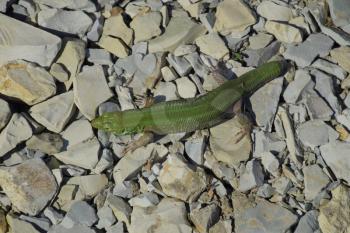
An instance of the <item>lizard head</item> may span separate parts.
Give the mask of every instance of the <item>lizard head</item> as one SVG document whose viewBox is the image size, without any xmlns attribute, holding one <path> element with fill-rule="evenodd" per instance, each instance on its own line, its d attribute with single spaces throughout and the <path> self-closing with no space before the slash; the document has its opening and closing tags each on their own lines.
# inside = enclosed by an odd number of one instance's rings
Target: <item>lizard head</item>
<svg viewBox="0 0 350 233">
<path fill-rule="evenodd" d="M 123 117 L 122 112 L 111 112 L 109 113 L 105 113 L 98 117 L 92 120 L 91 123 L 92 127 L 105 131 L 113 133 L 119 135 L 125 135 L 137 133 L 142 131 L 143 130 L 140 126 L 136 125 L 125 125 L 126 122 L 123 119 L 126 117 Z"/>
</svg>

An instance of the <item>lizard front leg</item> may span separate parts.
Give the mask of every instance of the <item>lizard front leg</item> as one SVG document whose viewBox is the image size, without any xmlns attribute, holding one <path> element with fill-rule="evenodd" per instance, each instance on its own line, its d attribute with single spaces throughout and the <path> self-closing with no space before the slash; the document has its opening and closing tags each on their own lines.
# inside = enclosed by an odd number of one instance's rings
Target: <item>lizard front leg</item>
<svg viewBox="0 0 350 233">
<path fill-rule="evenodd" d="M 131 152 L 135 150 L 140 147 L 145 146 L 150 143 L 154 141 L 154 133 L 149 131 L 145 131 L 138 139 L 133 141 L 128 144 L 127 144 L 122 153 L 123 153 L 124 156 L 127 152 L 131 151 Z"/>
</svg>

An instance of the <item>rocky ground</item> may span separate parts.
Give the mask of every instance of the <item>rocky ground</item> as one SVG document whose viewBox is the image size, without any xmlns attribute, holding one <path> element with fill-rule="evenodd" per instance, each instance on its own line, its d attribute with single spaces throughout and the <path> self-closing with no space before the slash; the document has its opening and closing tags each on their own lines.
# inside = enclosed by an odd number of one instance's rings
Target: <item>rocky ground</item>
<svg viewBox="0 0 350 233">
<path fill-rule="evenodd" d="M 346 0 L 161 0 L 130 1 L 104 0 L 0 0 L 0 196 L 0 233 L 36 233 L 40 232 L 61 233 L 166 233 L 331 233 L 350 232 L 350 136 L 350 74 L 350 2 Z M 145 93 L 148 88 L 158 102 L 197 96 L 212 90 L 223 82 L 213 70 L 218 70 L 226 79 L 232 79 L 268 61 L 287 58 L 294 65 L 285 75 L 272 81 L 244 100 L 244 113 L 211 129 L 161 136 L 153 143 L 122 156 L 123 147 L 141 135 L 117 136 L 93 129 L 89 122 L 101 113 L 143 107 Z"/>
</svg>

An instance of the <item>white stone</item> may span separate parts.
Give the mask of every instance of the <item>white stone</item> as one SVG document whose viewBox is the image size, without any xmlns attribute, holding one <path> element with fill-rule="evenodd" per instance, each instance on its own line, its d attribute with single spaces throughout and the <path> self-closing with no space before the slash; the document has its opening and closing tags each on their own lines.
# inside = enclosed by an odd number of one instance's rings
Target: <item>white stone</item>
<svg viewBox="0 0 350 233">
<path fill-rule="evenodd" d="M 206 28 L 202 25 L 194 22 L 188 17 L 178 16 L 176 17 L 172 17 L 170 21 L 163 34 L 149 41 L 149 52 L 152 53 L 159 52 L 163 52 L 167 51 L 172 52 L 181 44 L 190 44 L 199 36 L 205 34 Z"/>
<path fill-rule="evenodd" d="M 256 20 L 250 8 L 241 0 L 225 0 L 220 2 L 217 8 L 216 15 L 216 21 L 214 26 L 214 30 L 220 32 L 220 34 L 226 35 L 233 32 L 237 33 L 242 32 L 248 27 L 256 23 Z"/>
<path fill-rule="evenodd" d="M 161 233 L 165 232 L 172 233 L 193 233 L 192 228 L 188 222 L 187 218 L 187 214 L 186 207 L 184 203 L 175 199 L 164 198 L 157 206 L 150 209 L 148 208 L 134 207 L 131 216 L 131 224 L 128 230 L 131 233 L 137 233 L 151 231 L 155 233 Z"/>
<path fill-rule="evenodd" d="M 75 110 L 73 92 L 69 91 L 53 97 L 49 99 L 30 108 L 29 112 L 32 117 L 38 122 L 44 126 L 49 130 L 57 133 L 61 132 L 70 119 Z"/>
<path fill-rule="evenodd" d="M 0 136 L 0 157 L 4 156 L 5 154 L 13 149 L 20 143 L 26 140 L 32 136 L 32 129 L 28 122 L 21 114 L 15 113 L 14 113 L 6 127 L 1 131 Z"/>
<path fill-rule="evenodd" d="M 304 179 L 305 189 L 304 191 L 306 200 L 309 201 L 313 200 L 320 192 L 330 181 L 328 177 L 322 170 L 317 164 L 309 166 L 303 168 Z"/>
<path fill-rule="evenodd" d="M 258 14 L 265 18 L 269 20 L 284 21 L 288 21 L 293 18 L 292 9 L 290 8 L 285 6 L 279 5 L 273 1 L 267 0 L 262 2 L 258 5 L 257 10 Z"/>
<path fill-rule="evenodd" d="M 331 169 L 335 175 L 338 179 L 343 179 L 348 182 L 350 182 L 350 175 L 348 171 L 349 171 L 350 167 L 350 160 L 348 155 L 350 148 L 350 143 L 345 142 L 335 141 L 336 142 L 331 142 L 327 144 L 320 147 L 321 154 L 323 158 L 326 163 Z"/>
<path fill-rule="evenodd" d="M 56 56 L 61 46 L 61 39 L 58 37 L 47 32 L 34 27 L 29 24 L 24 23 L 2 14 L 0 14 L 0 51 L 1 49 L 0 58 L 0 63 L 1 65 L 5 64 L 10 61 L 21 59 L 37 63 L 42 66 L 50 66 L 53 60 Z"/>
<path fill-rule="evenodd" d="M 44 132 L 39 134 L 33 135 L 30 139 L 26 141 L 26 145 L 28 149 L 39 151 L 46 154 L 52 154 L 60 152 L 62 150 L 64 142 L 60 135 L 51 133 Z"/>
<path fill-rule="evenodd" d="M 174 53 L 175 56 L 181 56 L 189 54 L 195 52 L 197 48 L 196 46 L 191 44 L 192 45 L 188 44 L 185 44 L 181 45 L 175 49 L 173 53 Z"/>
<path fill-rule="evenodd" d="M 203 191 L 207 184 L 208 177 L 202 168 L 198 167 L 196 169 L 192 169 L 180 156 L 176 155 L 169 155 L 166 161 L 164 162 L 162 170 L 160 172 L 158 179 L 164 193 L 169 196 L 179 199 L 183 201 L 187 201 L 191 202 L 197 195 Z"/>
<path fill-rule="evenodd" d="M 38 14 L 38 24 L 43 27 L 55 30 L 60 32 L 78 35 L 78 36 L 82 36 L 86 33 L 93 23 L 92 19 L 86 14 L 82 11 L 69 11 L 60 9 L 46 8 L 48 9 L 41 10 Z"/>
<path fill-rule="evenodd" d="M 177 86 L 177 90 L 180 97 L 185 98 L 191 98 L 196 96 L 197 90 L 197 89 L 194 83 L 187 77 L 183 77 L 175 80 Z"/>
<path fill-rule="evenodd" d="M 266 31 L 274 35 L 279 41 L 287 43 L 299 43 L 303 41 L 303 39 L 302 32 L 298 28 L 291 25 L 289 25 L 285 23 L 281 23 L 273 21 L 267 21 L 265 25 L 265 27 Z"/>
<path fill-rule="evenodd" d="M 175 100 L 179 99 L 179 98 L 176 93 L 177 93 L 177 89 L 175 84 L 172 82 L 159 82 L 155 88 L 154 95 L 155 101 L 158 102 L 162 102 L 166 101 Z"/>
<path fill-rule="evenodd" d="M 48 98 L 56 93 L 56 87 L 55 82 L 52 76 L 44 69 L 33 64 L 21 61 L 22 62 L 12 62 L 0 67 L 0 93 L 4 95 L 18 99 L 24 102 L 29 105 L 33 105 L 47 99 Z"/>
<path fill-rule="evenodd" d="M 225 44 L 221 38 L 217 33 L 210 33 L 205 35 L 204 35 L 196 39 L 196 43 L 202 53 L 206 54 L 214 58 L 219 60 L 228 55 L 229 51 Z"/>
<path fill-rule="evenodd" d="M 200 233 L 204 233 L 208 232 L 211 227 L 220 220 L 220 210 L 218 206 L 214 204 L 211 204 L 201 208 L 191 210 L 190 217 L 191 220 L 195 226 L 195 227 Z"/>
<path fill-rule="evenodd" d="M 57 185 L 54 177 L 49 169 L 41 159 L 29 159 L 21 164 L 6 168 L 7 167 L 0 168 L 0 185 L 6 194 L 10 199 L 14 207 L 21 212 L 31 215 L 36 215 L 45 208 L 46 204 L 53 198 L 57 190 Z"/>
<path fill-rule="evenodd" d="M 98 140 L 94 137 L 94 138 L 72 146 L 66 151 L 55 154 L 54 155 L 56 158 L 66 164 L 74 165 L 86 169 L 90 169 L 90 170 L 94 168 L 98 161 L 98 153 L 100 149 L 100 144 Z"/>
<path fill-rule="evenodd" d="M 130 27 L 134 30 L 135 34 L 135 38 L 134 41 L 135 43 L 148 40 L 161 34 L 160 25 L 161 25 L 162 17 L 160 13 L 161 12 L 148 12 L 150 13 L 140 14 L 136 15 L 133 19 L 130 24 Z"/>
<path fill-rule="evenodd" d="M 77 120 L 68 125 L 66 129 L 65 130 L 61 132 L 62 137 L 68 142 L 67 147 L 69 147 L 75 145 L 91 138 L 94 137 L 94 133 L 91 126 L 90 122 L 87 120 Z"/>
<path fill-rule="evenodd" d="M 98 106 L 113 96 L 113 95 L 107 84 L 102 67 L 103 66 L 93 66 L 91 67 L 84 67 L 83 72 L 80 73 L 73 82 L 74 100 L 81 113 L 88 119 L 91 120 L 96 116 L 96 111 Z"/>
<path fill-rule="evenodd" d="M 0 132 L 6 125 L 9 121 L 12 113 L 9 105 L 5 100 L 1 99 L 0 100 Z"/>
</svg>

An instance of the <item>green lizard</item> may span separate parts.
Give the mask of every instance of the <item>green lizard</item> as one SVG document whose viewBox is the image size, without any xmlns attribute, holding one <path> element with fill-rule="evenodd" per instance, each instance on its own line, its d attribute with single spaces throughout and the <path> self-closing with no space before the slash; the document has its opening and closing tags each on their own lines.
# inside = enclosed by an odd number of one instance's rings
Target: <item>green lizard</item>
<svg viewBox="0 0 350 233">
<path fill-rule="evenodd" d="M 244 96 L 249 95 L 265 83 L 277 77 L 282 75 L 287 71 L 287 61 L 273 61 L 262 65 L 254 70 L 248 72 L 238 78 L 226 82 L 222 85 L 204 95 L 198 97 L 158 103 L 148 107 L 117 112 L 105 113 L 93 120 L 91 125 L 95 128 L 114 133 L 118 135 L 134 134 L 143 132 L 144 134 L 139 139 L 128 146 L 126 150 L 133 150 L 152 141 L 154 134 L 162 135 L 171 133 L 182 132 L 189 132 L 200 129 L 209 128 L 222 122 L 228 118 L 227 110 Z"/>
</svg>

